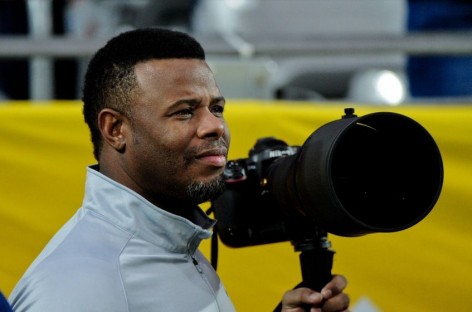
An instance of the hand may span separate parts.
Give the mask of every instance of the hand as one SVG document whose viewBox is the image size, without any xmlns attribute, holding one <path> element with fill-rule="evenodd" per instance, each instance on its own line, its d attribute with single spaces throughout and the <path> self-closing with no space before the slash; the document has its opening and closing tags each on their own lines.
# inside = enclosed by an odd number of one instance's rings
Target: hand
<svg viewBox="0 0 472 312">
<path fill-rule="evenodd" d="M 349 298 L 343 291 L 347 285 L 347 281 L 343 275 L 335 275 L 331 281 L 321 290 L 321 293 L 314 291 L 308 288 L 298 288 L 286 292 L 283 297 L 282 302 L 282 312 L 305 312 L 307 308 L 311 308 L 309 312 L 348 312 L 349 302 Z"/>
</svg>

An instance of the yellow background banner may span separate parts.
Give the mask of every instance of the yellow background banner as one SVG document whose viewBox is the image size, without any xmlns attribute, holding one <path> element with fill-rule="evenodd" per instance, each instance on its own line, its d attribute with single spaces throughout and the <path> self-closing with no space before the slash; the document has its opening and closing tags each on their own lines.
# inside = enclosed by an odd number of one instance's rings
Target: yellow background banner
<svg viewBox="0 0 472 312">
<path fill-rule="evenodd" d="M 472 247 L 472 106 L 419 104 L 396 107 L 354 105 L 359 116 L 374 112 L 389 111 L 403 114 L 416 120 L 431 133 L 439 147 L 443 158 L 445 173 L 443 190 L 437 205 L 425 219 L 410 229 L 394 233 L 378 233 L 352 238 L 329 235 L 335 254 L 333 272 L 344 274 L 349 280 L 348 290 L 354 308 L 362 302 L 368 302 L 379 311 L 467 311 L 472 305 Z M 85 166 L 94 163 L 88 129 L 83 121 L 80 102 L 41 103 L 13 102 L 0 104 L 0 247 L 0 290 L 8 295 L 25 270 L 60 226 L 80 207 L 84 190 Z M 298 256 L 289 242 L 252 247 L 230 248 L 220 244 L 218 271 L 238 311 L 273 311 L 284 291 L 300 283 L 301 277 Z M 312 132 L 326 123 L 341 118 L 345 104 L 229 100 L 225 113 L 232 135 L 230 159 L 245 158 L 257 139 L 266 136 L 274 136 L 292 145 L 301 145 Z M 210 242 L 205 242 L 201 248 L 210 257 Z"/>
</svg>

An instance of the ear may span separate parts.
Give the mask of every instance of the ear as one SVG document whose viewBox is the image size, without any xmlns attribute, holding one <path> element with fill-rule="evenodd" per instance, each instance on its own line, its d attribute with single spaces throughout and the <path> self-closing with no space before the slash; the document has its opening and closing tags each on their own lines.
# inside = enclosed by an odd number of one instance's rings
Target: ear
<svg viewBox="0 0 472 312">
<path fill-rule="evenodd" d="M 104 108 L 106 109 L 101 110 L 98 117 L 98 125 L 101 132 L 103 138 L 104 144 L 107 144 L 116 150 L 120 152 L 124 150 L 126 145 L 126 130 L 125 130 L 127 119 L 124 115 L 113 109 L 109 108 Z"/>
</svg>

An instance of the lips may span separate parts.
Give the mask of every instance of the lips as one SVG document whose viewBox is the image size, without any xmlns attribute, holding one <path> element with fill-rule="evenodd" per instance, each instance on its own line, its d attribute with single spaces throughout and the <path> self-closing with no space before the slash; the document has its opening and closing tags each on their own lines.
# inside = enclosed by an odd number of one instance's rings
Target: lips
<svg viewBox="0 0 472 312">
<path fill-rule="evenodd" d="M 226 164 L 226 159 L 227 149 L 225 148 L 216 148 L 214 149 L 206 150 L 197 154 L 195 158 L 200 161 L 208 165 L 218 167 L 224 167 Z"/>
</svg>

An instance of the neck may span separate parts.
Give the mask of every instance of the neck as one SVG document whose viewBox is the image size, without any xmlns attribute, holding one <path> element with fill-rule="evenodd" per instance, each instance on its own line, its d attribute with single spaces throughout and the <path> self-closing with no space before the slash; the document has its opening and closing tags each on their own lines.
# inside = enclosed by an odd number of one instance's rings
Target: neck
<svg viewBox="0 0 472 312">
<path fill-rule="evenodd" d="M 112 166 L 108 166 L 109 162 L 101 162 L 98 168 L 98 171 L 119 183 L 131 189 L 143 197 L 156 206 L 168 212 L 185 218 L 192 222 L 195 222 L 195 212 L 198 207 L 198 205 L 192 202 L 179 199 L 174 196 L 167 196 L 160 193 L 154 193 L 149 190 L 144 189 L 133 180 L 122 170 L 116 170 L 116 168 Z"/>
</svg>

